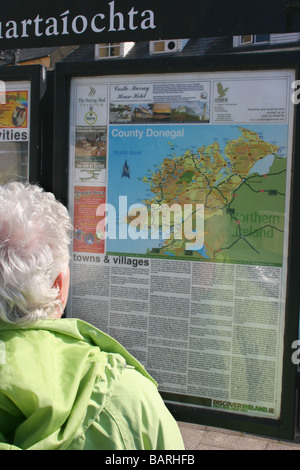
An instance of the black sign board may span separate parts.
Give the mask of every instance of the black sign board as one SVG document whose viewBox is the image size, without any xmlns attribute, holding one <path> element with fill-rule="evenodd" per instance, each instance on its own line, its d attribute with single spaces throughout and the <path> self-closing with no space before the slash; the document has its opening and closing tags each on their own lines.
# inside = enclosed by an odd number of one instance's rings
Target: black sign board
<svg viewBox="0 0 300 470">
<path fill-rule="evenodd" d="M 183 2 L 179 0 L 110 0 L 88 0 L 84 2 L 77 0 L 64 0 L 47 2 L 34 1 L 6 3 L 2 6 L 0 20 L 0 33 L 1 49 L 20 48 L 94 43 L 115 41 L 119 42 L 175 38 L 268 33 L 286 33 L 300 30 L 300 10 L 298 2 L 287 0 L 244 1 L 238 0 L 225 1 L 215 0 L 187 0 Z"/>
</svg>

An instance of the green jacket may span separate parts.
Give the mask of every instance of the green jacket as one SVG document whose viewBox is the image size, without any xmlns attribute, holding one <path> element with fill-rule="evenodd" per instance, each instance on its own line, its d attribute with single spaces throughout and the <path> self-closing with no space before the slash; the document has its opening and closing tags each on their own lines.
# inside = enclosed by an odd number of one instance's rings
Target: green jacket
<svg viewBox="0 0 300 470">
<path fill-rule="evenodd" d="M 0 449 L 57 450 L 152 450 L 157 449 L 180 450 L 184 448 L 180 432 L 175 421 L 165 406 L 157 390 L 156 383 L 147 373 L 138 361 L 131 356 L 122 346 L 110 337 L 87 323 L 74 319 L 62 319 L 60 320 L 41 320 L 26 326 L 11 325 L 0 321 Z"/>
</svg>

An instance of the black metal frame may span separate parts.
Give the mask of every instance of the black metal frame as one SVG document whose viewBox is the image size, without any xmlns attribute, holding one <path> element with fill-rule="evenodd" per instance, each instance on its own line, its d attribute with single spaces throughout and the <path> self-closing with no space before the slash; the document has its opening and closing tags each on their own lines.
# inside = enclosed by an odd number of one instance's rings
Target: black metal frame
<svg viewBox="0 0 300 470">
<path fill-rule="evenodd" d="M 70 93 L 70 82 L 73 77 L 87 77 L 115 75 L 180 73 L 189 72 L 204 72 L 250 70 L 291 69 L 295 70 L 296 80 L 300 78 L 299 74 L 300 54 L 293 52 L 281 52 L 277 53 L 245 54 L 235 54 L 220 56 L 191 57 L 162 59 L 132 60 L 110 60 L 88 63 L 65 63 L 56 65 L 55 80 L 54 167 L 53 190 L 56 196 L 67 205 L 68 201 L 68 121 Z M 242 416 L 236 414 L 199 408 L 184 404 L 184 396 L 179 396 L 163 394 L 165 399 L 180 400 L 180 404 L 166 403 L 177 420 L 222 427 L 236 430 L 291 440 L 295 438 L 296 433 L 298 408 L 297 403 L 297 370 L 291 359 L 292 351 L 291 346 L 293 341 L 298 338 L 300 275 L 299 255 L 300 225 L 297 212 L 300 204 L 300 123 L 298 106 L 295 106 L 295 118 L 293 144 L 291 190 L 287 290 L 284 341 L 284 354 L 283 363 L 281 415 L 279 420 Z"/>
</svg>

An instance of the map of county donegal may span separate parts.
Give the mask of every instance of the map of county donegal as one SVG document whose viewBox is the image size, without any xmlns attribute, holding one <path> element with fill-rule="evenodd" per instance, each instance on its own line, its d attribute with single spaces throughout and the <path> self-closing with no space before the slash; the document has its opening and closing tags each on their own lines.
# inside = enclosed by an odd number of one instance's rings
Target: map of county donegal
<svg viewBox="0 0 300 470">
<path fill-rule="evenodd" d="M 274 132 L 274 139 L 269 142 L 265 140 L 263 127 L 261 132 L 239 127 L 239 137 L 231 140 L 223 139 L 222 149 L 218 140 L 203 146 L 199 140 L 199 147 L 188 148 L 180 155 L 172 154 L 164 158 L 152 174 L 143 177 L 143 182 L 150 188 L 151 196 L 142 200 L 148 208 L 154 204 L 171 206 L 175 204 L 204 204 L 204 246 L 198 250 L 186 250 L 186 238 L 176 239 L 174 235 L 174 224 L 168 240 L 162 240 L 159 247 L 148 249 L 147 256 L 173 256 L 186 259 L 265 264 L 280 266 L 282 261 L 286 182 L 286 146 L 276 144 L 276 127 L 272 125 Z M 168 143 L 175 151 L 173 142 Z M 151 224 L 151 215 L 149 214 L 149 227 Z"/>
</svg>

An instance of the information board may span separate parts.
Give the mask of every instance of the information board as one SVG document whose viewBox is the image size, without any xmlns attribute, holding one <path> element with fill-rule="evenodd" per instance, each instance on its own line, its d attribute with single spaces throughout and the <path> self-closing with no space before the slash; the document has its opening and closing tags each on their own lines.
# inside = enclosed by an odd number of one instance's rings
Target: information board
<svg viewBox="0 0 300 470">
<path fill-rule="evenodd" d="M 74 225 L 71 265 L 72 280 L 67 315 L 82 318 L 113 336 L 140 360 L 157 381 L 161 392 L 172 402 L 195 407 L 275 420 L 280 417 L 281 403 L 290 201 L 290 190 L 294 111 L 291 94 L 295 71 L 287 70 L 270 70 L 77 77 L 71 79 L 69 134 L 69 206 Z"/>
<path fill-rule="evenodd" d="M 27 181 L 29 178 L 29 152 L 30 130 L 30 99 L 31 85 L 30 81 L 4 81 L 0 80 L 0 142 L 1 146 L 0 155 L 0 184 L 4 184 L 10 181 Z"/>
</svg>

